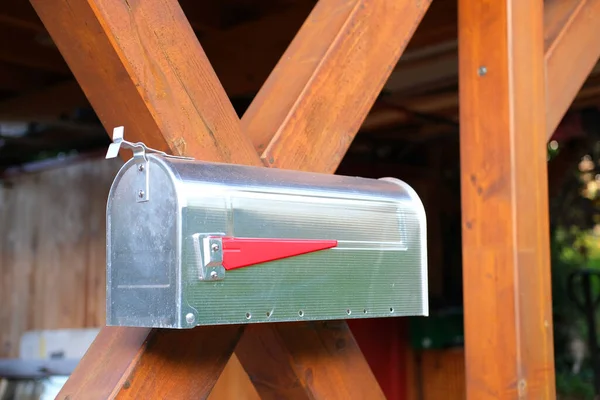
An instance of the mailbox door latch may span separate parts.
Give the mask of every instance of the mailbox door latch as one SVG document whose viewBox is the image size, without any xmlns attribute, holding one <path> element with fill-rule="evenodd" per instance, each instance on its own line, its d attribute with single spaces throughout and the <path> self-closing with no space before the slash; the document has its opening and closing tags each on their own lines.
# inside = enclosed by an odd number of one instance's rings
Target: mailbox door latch
<svg viewBox="0 0 600 400">
<path fill-rule="evenodd" d="M 239 238 L 227 236 L 197 234 L 192 235 L 195 258 L 199 267 L 199 280 L 220 280 L 224 279 L 226 271 L 250 266 L 262 263 L 296 256 L 317 251 L 333 248 L 338 244 L 338 240 L 287 239 L 273 238 Z"/>
</svg>

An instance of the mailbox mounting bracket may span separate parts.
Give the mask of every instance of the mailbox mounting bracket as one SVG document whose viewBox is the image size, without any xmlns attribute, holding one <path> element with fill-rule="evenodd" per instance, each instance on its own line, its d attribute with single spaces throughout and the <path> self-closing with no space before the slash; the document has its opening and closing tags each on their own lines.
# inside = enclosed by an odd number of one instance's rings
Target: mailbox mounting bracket
<svg viewBox="0 0 600 400">
<path fill-rule="evenodd" d="M 137 202 L 145 202 L 149 200 L 149 192 L 150 188 L 149 181 L 149 168 L 150 164 L 146 154 L 149 153 L 155 153 L 165 157 L 185 159 L 192 159 L 194 158 L 169 155 L 164 152 L 151 148 L 147 147 L 144 143 L 140 142 L 135 143 L 124 140 L 124 127 L 120 126 L 113 129 L 112 143 L 110 143 L 105 159 L 116 158 L 119 153 L 120 148 L 125 148 L 131 150 L 135 159 L 139 173 L 136 179 L 135 194 Z"/>
<path fill-rule="evenodd" d="M 205 281 L 214 281 L 223 280 L 225 277 L 225 269 L 223 265 L 223 248 L 222 239 L 220 236 L 213 234 L 203 234 L 197 233 L 192 235 L 192 243 L 194 255 L 194 259 L 198 267 L 199 279 Z"/>
</svg>

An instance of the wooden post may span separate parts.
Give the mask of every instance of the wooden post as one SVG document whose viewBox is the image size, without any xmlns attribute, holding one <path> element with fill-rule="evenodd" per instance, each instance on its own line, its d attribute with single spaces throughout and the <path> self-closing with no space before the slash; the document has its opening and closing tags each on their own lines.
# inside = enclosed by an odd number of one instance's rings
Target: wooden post
<svg viewBox="0 0 600 400">
<path fill-rule="evenodd" d="M 499 0 L 484 2 L 477 0 L 459 0 L 459 44 L 462 202 L 463 206 L 463 258 L 467 393 L 469 399 L 550 399 L 555 397 L 549 247 L 549 235 L 546 151 L 546 107 L 544 67 L 543 1 Z"/>
</svg>

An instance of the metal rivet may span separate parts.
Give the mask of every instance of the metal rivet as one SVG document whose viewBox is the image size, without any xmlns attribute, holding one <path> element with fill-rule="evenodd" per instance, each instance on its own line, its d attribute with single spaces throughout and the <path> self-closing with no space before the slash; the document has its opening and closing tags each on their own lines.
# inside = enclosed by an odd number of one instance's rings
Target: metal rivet
<svg viewBox="0 0 600 400">
<path fill-rule="evenodd" d="M 138 167 L 138 169 L 140 172 L 144 170 L 144 166 L 143 164 L 139 164 Z"/>
<path fill-rule="evenodd" d="M 351 310 L 349 309 L 347 309 L 346 312 L 348 315 L 351 315 Z"/>
<path fill-rule="evenodd" d="M 300 310 L 298 313 L 299 316 L 302 317 L 304 316 L 304 314 L 303 310 Z"/>
<path fill-rule="evenodd" d="M 211 271 L 210 275 L 211 279 L 216 279 L 218 275 L 216 271 Z"/>
<path fill-rule="evenodd" d="M 214 242 L 211 246 L 211 250 L 214 252 L 218 251 L 219 249 L 219 245 L 215 243 Z"/>
<path fill-rule="evenodd" d="M 478 74 L 479 76 L 483 76 L 487 74 L 487 67 L 483 66 L 482 66 L 478 68 Z"/>
<path fill-rule="evenodd" d="M 192 313 L 188 313 L 187 315 L 186 313 L 186 321 L 189 325 L 190 324 L 194 323 L 195 319 L 195 317 Z"/>
<path fill-rule="evenodd" d="M 251 319 L 251 313 L 247 312 L 249 313 L 246 313 L 246 319 L 249 319 L 247 320 Z"/>
<path fill-rule="evenodd" d="M 142 198 L 144 197 L 145 193 L 143 190 L 139 190 L 138 195 L 141 199 Z"/>
</svg>

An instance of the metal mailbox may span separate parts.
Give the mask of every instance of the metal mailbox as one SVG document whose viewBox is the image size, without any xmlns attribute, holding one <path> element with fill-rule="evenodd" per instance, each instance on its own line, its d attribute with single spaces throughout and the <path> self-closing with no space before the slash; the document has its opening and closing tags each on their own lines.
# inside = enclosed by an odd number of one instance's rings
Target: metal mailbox
<svg viewBox="0 0 600 400">
<path fill-rule="evenodd" d="M 115 177 L 107 202 L 107 325 L 170 328 L 189 328 L 200 325 L 423 315 L 428 315 L 426 224 L 424 208 L 415 191 L 404 182 L 392 178 L 370 179 L 206 162 L 172 156 L 123 140 L 123 128 L 116 128 L 107 158 L 117 156 L 120 146 L 132 149 L 135 157 L 126 162 Z"/>
</svg>

